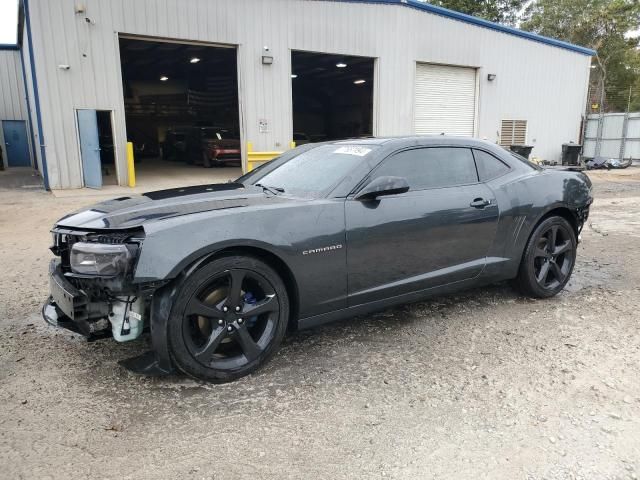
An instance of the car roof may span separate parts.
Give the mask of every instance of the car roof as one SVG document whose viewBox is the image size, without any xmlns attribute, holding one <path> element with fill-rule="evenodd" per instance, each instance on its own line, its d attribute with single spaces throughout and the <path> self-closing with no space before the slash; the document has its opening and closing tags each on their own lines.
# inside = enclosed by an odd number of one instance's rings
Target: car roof
<svg viewBox="0 0 640 480">
<path fill-rule="evenodd" d="M 495 144 L 487 141 L 470 137 L 441 135 L 416 135 L 412 136 L 384 137 L 372 137 L 348 139 L 326 143 L 338 145 L 382 145 L 399 148 L 406 146 L 427 145 L 448 145 L 474 147 L 490 146 L 495 148 Z"/>
</svg>

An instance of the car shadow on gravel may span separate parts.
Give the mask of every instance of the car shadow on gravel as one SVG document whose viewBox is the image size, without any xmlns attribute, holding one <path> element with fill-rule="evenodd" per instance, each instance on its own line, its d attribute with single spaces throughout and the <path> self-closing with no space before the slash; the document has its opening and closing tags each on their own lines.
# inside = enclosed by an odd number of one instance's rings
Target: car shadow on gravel
<svg viewBox="0 0 640 480">
<path fill-rule="evenodd" d="M 228 385 L 254 384 L 279 382 L 294 383 L 314 371 L 332 376 L 344 374 L 341 370 L 348 367 L 351 375 L 358 375 L 358 356 L 373 351 L 394 349 L 407 344 L 407 337 L 419 336 L 423 348 L 428 348 L 428 341 L 443 328 L 456 327 L 452 321 L 481 309 L 491 308 L 504 303 L 532 303 L 536 301 L 518 295 L 506 282 L 459 293 L 435 297 L 424 301 L 403 305 L 367 315 L 359 316 L 306 330 L 290 332 L 285 338 L 279 351 L 269 363 L 255 373 Z M 139 354 L 151 348 L 150 337 L 146 334 L 137 341 L 121 344 L 108 340 L 89 343 L 78 349 L 85 365 L 86 383 L 95 385 L 96 376 L 113 375 L 131 382 L 144 384 L 157 388 L 198 388 L 208 385 L 177 373 L 164 377 L 148 377 L 135 375 L 118 366 L 116 372 L 112 368 L 113 362 Z M 351 364 L 346 366 L 343 357 L 348 357 Z M 222 385 L 213 387 L 221 389 Z"/>
</svg>

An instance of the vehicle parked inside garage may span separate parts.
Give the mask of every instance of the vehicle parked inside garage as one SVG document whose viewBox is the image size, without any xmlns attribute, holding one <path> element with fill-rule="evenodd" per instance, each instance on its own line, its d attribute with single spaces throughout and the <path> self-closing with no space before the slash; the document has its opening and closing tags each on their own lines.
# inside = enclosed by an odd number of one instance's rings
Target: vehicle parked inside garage
<svg viewBox="0 0 640 480">
<path fill-rule="evenodd" d="M 162 156 L 164 160 L 187 162 L 189 157 L 188 150 L 188 138 L 190 134 L 190 127 L 175 127 L 167 130 L 164 141 L 161 146 Z"/>
<path fill-rule="evenodd" d="M 163 145 L 163 159 L 184 162 L 190 164 L 202 165 L 206 167 L 230 165 L 240 165 L 241 159 L 240 141 L 238 134 L 229 129 L 221 127 L 175 127 L 167 131 Z"/>
<path fill-rule="evenodd" d="M 241 166 L 241 154 L 239 134 L 233 134 L 230 130 L 222 128 L 210 127 L 208 128 L 200 128 L 201 142 L 202 162 L 204 167 L 219 167 L 229 165 Z"/>
<path fill-rule="evenodd" d="M 541 299 L 558 294 L 569 280 L 576 260 L 578 236 L 586 220 L 592 200 L 590 180 L 580 172 L 543 169 L 495 145 L 474 139 L 437 136 L 340 141 L 300 146 L 228 184 L 196 186 L 113 199 L 63 217 L 53 226 L 53 259 L 50 270 L 51 295 L 42 312 L 48 322 L 80 332 L 89 337 L 113 336 L 118 341 L 132 340 L 149 327 L 154 351 L 122 362 L 131 371 L 162 375 L 177 369 L 202 380 L 224 383 L 254 371 L 274 354 L 288 328 L 305 328 L 433 295 L 512 278 L 524 294 Z"/>
</svg>

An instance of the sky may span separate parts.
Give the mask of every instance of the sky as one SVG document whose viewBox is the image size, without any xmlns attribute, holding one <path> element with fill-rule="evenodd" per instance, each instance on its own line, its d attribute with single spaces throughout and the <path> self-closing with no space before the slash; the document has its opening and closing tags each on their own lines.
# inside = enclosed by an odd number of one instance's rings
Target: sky
<svg viewBox="0 0 640 480">
<path fill-rule="evenodd" d="M 17 36 L 17 22 L 18 0 L 0 0 L 0 44 L 15 44 L 17 41 L 16 34 Z"/>
</svg>

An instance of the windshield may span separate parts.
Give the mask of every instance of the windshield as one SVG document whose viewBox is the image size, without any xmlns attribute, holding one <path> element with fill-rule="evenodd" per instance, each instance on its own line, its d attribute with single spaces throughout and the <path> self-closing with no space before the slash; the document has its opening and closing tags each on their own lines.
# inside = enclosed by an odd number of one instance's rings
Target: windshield
<svg viewBox="0 0 640 480">
<path fill-rule="evenodd" d="M 322 145 L 303 152 L 282 164 L 273 170 L 260 177 L 253 179 L 251 184 L 281 189 L 288 194 L 317 197 L 330 191 L 352 170 L 364 161 L 369 154 L 377 147 L 373 145 Z"/>
</svg>

